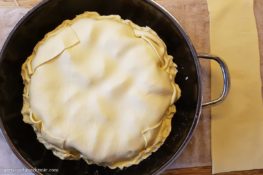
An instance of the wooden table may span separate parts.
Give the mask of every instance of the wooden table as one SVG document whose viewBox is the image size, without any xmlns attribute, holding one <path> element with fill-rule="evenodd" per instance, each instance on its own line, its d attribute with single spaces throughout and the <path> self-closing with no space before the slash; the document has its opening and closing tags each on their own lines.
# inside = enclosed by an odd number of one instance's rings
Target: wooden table
<svg viewBox="0 0 263 175">
<path fill-rule="evenodd" d="M 176 17 L 181 24 L 184 28 L 190 37 L 198 52 L 204 52 L 209 53 L 209 15 L 206 0 L 155 0 L 161 4 Z M 263 78 L 263 19 L 263 0 L 254 0 L 255 4 L 254 8 L 257 21 L 261 53 L 261 74 Z M 179 169 L 174 169 L 166 171 L 164 175 L 211 175 L 211 166 L 206 166 L 202 167 Z M 0 7 L 15 6 L 32 7 L 41 0 L 0 0 Z M 204 100 L 209 100 L 210 96 L 210 64 L 206 62 L 201 62 L 204 70 L 204 90 L 206 95 Z M 257 170 L 237 172 L 223 173 L 218 174 L 220 175 L 263 175 L 263 169 L 261 170 Z M 208 128 L 207 120 L 210 121 L 210 110 L 206 108 L 203 112 L 199 128 L 203 128 L 205 124 Z M 199 136 L 203 135 L 207 136 L 208 141 L 206 142 L 210 143 L 210 132 L 205 132 L 198 128 L 193 138 L 193 142 L 198 139 Z M 210 146 L 209 146 L 206 154 L 207 158 L 206 159 L 210 160 Z"/>
</svg>

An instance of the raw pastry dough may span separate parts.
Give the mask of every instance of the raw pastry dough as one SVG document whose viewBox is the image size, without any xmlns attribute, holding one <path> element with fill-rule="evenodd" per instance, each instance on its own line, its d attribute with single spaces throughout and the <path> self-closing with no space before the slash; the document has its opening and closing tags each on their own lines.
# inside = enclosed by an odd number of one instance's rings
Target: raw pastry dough
<svg viewBox="0 0 263 175">
<path fill-rule="evenodd" d="M 89 164 L 96 164 L 113 168 L 122 168 L 137 164 L 159 148 L 164 142 L 171 130 L 171 120 L 175 112 L 174 102 L 180 97 L 180 90 L 174 81 L 177 70 L 176 65 L 172 60 L 172 56 L 168 55 L 165 44 L 154 31 L 147 27 L 140 27 L 128 20 L 122 20 L 118 15 L 102 16 L 94 12 L 87 12 L 71 20 L 65 21 L 53 31 L 47 34 L 43 40 L 38 43 L 32 54 L 22 66 L 22 76 L 25 84 L 24 93 L 24 103 L 22 111 L 24 122 L 31 124 L 37 134 L 38 140 L 45 145 L 47 149 L 51 149 L 54 154 L 62 159 L 78 159 L 82 158 Z"/>
<path fill-rule="evenodd" d="M 259 169 L 263 168 L 263 106 L 261 92 L 260 61 L 257 32 L 256 28 L 255 17 L 253 11 L 253 0 L 208 0 L 211 22 L 210 34 L 211 42 L 211 52 L 222 57 L 226 62 L 229 67 L 231 78 L 231 90 L 228 97 L 224 103 L 212 108 L 212 155 L 213 173 L 254 169 Z M 219 77 L 221 76 L 214 65 L 212 65 L 212 97 L 217 97 L 219 92 L 222 88 Z"/>
</svg>

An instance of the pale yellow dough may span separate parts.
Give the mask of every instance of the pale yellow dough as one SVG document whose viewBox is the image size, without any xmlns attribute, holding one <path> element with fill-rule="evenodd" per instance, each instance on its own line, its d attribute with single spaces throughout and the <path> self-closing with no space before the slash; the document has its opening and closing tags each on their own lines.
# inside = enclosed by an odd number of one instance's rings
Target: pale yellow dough
<svg viewBox="0 0 263 175">
<path fill-rule="evenodd" d="M 45 145 L 46 149 L 51 149 L 55 155 L 62 159 L 78 159 L 82 158 L 89 164 L 95 164 L 112 168 L 122 168 L 137 164 L 157 150 L 164 142 L 171 130 L 171 120 L 175 112 L 174 102 L 180 97 L 180 89 L 174 81 L 177 70 L 176 65 L 172 60 L 172 56 L 168 55 L 164 42 L 159 38 L 155 32 L 148 27 L 140 27 L 128 20 L 122 20 L 118 15 L 102 16 L 94 12 L 86 12 L 71 20 L 66 20 L 54 30 L 46 35 L 44 39 L 38 43 L 33 52 L 23 65 L 22 70 L 22 75 L 24 82 L 24 103 L 22 111 L 24 122 L 31 124 L 36 132 L 38 140 Z"/>
<path fill-rule="evenodd" d="M 257 31 L 253 9 L 253 0 L 208 0 L 208 5 L 210 13 L 210 26 L 211 52 L 222 57 L 228 65 L 231 77 L 231 90 L 228 97 L 224 103 L 212 108 L 212 154 L 213 174 L 218 173 L 232 171 L 237 171 L 263 168 L 263 106 L 261 93 L 260 60 Z M 222 89 L 221 80 L 220 81 L 221 73 L 217 69 L 218 65 L 212 65 L 211 85 L 212 97 L 216 98 Z"/>
</svg>

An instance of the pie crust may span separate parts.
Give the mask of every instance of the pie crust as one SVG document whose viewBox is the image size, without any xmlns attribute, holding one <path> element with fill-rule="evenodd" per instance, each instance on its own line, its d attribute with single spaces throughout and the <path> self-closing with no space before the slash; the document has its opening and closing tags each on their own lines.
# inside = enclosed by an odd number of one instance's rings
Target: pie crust
<svg viewBox="0 0 263 175">
<path fill-rule="evenodd" d="M 167 54 L 166 45 L 150 27 L 141 27 L 128 20 L 123 20 L 117 15 L 102 16 L 95 12 L 86 12 L 71 20 L 66 20 L 54 30 L 50 32 L 35 46 L 32 55 L 28 57 L 22 67 L 22 75 L 24 84 L 23 105 L 22 113 L 24 122 L 32 125 L 39 141 L 44 144 L 46 148 L 51 150 L 58 158 L 76 160 L 82 158 L 89 164 L 95 164 L 112 168 L 122 168 L 137 164 L 148 157 L 160 147 L 168 136 L 171 130 L 171 120 L 176 110 L 174 103 L 180 96 L 180 90 L 174 79 L 177 72 L 176 65 L 173 61 L 173 57 Z"/>
</svg>

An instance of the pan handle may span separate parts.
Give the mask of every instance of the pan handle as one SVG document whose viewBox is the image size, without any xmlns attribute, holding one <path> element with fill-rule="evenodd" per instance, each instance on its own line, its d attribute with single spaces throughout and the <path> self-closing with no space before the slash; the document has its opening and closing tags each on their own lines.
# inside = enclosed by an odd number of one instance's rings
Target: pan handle
<svg viewBox="0 0 263 175">
<path fill-rule="evenodd" d="M 228 68 L 225 62 L 220 58 L 219 57 L 208 54 L 200 54 L 199 53 L 198 58 L 208 59 L 209 60 L 216 61 L 219 65 L 221 69 L 223 77 L 224 85 L 223 84 L 223 89 L 221 93 L 220 97 L 216 98 L 218 99 L 213 99 L 212 101 L 206 102 L 202 104 L 202 107 L 205 107 L 217 104 L 221 102 L 225 99 L 229 92 L 230 88 L 230 84 L 231 84 L 230 80 L 230 76 Z"/>
</svg>

